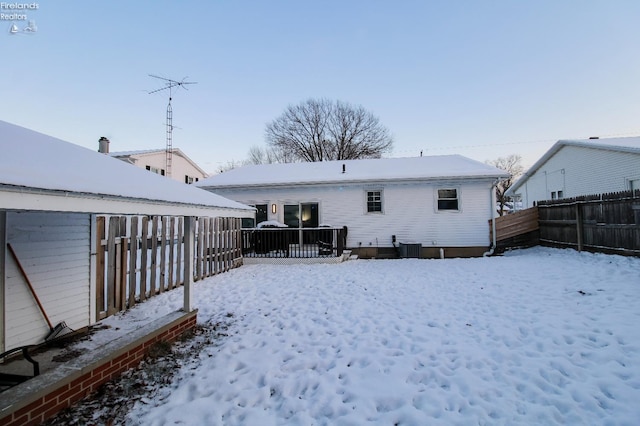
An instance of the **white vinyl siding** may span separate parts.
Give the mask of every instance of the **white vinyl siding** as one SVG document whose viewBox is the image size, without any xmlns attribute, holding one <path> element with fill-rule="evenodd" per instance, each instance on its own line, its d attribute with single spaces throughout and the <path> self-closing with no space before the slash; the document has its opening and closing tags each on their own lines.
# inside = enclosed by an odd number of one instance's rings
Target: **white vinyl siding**
<svg viewBox="0 0 640 426">
<path fill-rule="evenodd" d="M 554 192 L 557 198 L 568 198 L 585 195 L 624 191 L 630 189 L 630 179 L 637 175 L 640 168 L 640 154 L 626 153 L 607 150 L 573 146 L 564 146 L 523 183 L 515 192 L 522 196 L 524 207 L 531 207 L 535 201 L 551 199 Z M 561 190 L 562 196 L 558 194 Z"/>
<path fill-rule="evenodd" d="M 236 201 L 254 204 L 260 199 L 278 204 L 278 214 L 269 218 L 283 222 L 282 205 L 300 202 L 319 202 L 319 222 L 336 227 L 348 226 L 347 246 L 355 248 L 359 246 L 392 247 L 391 235 L 396 235 L 397 241 L 419 242 L 425 245 L 451 247 L 476 247 L 489 245 L 488 221 L 491 217 L 491 182 L 471 181 L 467 183 L 454 182 L 426 183 L 384 184 L 384 214 L 368 214 L 365 202 L 369 185 L 356 184 L 290 187 L 255 189 L 215 189 L 215 193 Z M 433 194 L 436 188 L 458 188 L 459 194 L 460 212 L 454 215 L 437 213 L 437 202 Z"/>
<path fill-rule="evenodd" d="M 192 182 L 185 182 L 189 183 L 205 178 L 205 175 L 196 168 L 186 159 L 180 155 L 174 152 L 172 156 L 171 171 L 171 178 L 183 182 L 189 178 Z M 131 156 L 136 166 L 149 170 L 158 174 L 166 175 L 166 153 L 162 151 L 153 153 L 139 154 L 135 154 Z"/>
<path fill-rule="evenodd" d="M 73 330 L 90 324 L 90 215 L 77 213 L 31 212 L 9 212 L 6 216 L 7 242 L 12 245 L 42 304 L 53 326 L 64 320 Z M 48 332 L 49 328 L 30 292 L 25 281 L 12 256 L 7 252 L 6 257 L 5 300 L 5 346 L 7 350 L 17 346 L 41 342 Z"/>
</svg>

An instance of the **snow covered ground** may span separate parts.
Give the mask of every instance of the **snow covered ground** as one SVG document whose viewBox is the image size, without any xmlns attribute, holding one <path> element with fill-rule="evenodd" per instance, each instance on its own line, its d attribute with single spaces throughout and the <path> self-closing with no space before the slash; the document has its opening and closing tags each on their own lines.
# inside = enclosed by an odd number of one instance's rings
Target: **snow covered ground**
<svg viewBox="0 0 640 426">
<path fill-rule="evenodd" d="M 276 266 L 249 265 L 195 284 L 195 298 L 199 323 L 229 322 L 228 336 L 217 340 L 198 354 L 197 367 L 186 365 L 177 375 L 171 387 L 158 392 L 155 398 L 137 403 L 126 423 L 150 425 L 335 425 L 385 424 L 420 425 L 525 424 L 635 425 L 640 423 L 640 259 L 535 247 L 492 258 L 430 260 L 361 260 L 332 265 Z M 179 309 L 183 300 L 181 289 L 147 301 L 126 314 L 105 321 L 120 328 Z"/>
</svg>

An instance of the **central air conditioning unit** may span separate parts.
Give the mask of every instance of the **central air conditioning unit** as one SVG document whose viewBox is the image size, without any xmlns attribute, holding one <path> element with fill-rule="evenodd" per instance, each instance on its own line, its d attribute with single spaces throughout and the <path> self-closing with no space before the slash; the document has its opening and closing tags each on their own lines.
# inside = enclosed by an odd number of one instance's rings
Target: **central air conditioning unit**
<svg viewBox="0 0 640 426">
<path fill-rule="evenodd" d="M 422 243 L 399 243 L 400 258 L 421 258 Z"/>
</svg>

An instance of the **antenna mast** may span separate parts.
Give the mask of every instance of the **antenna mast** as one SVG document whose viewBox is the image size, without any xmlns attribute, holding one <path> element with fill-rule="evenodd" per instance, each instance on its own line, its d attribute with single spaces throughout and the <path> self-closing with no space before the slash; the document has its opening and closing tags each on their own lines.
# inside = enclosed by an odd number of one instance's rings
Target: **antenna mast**
<svg viewBox="0 0 640 426">
<path fill-rule="evenodd" d="M 166 140 L 165 163 L 165 175 L 171 178 L 172 158 L 173 151 L 172 144 L 172 134 L 173 130 L 172 117 L 173 116 L 171 103 L 172 99 L 173 88 L 181 87 L 186 90 L 188 90 L 186 86 L 192 84 L 198 84 L 195 82 L 191 82 L 185 81 L 187 77 L 179 81 L 174 80 L 154 75 L 149 74 L 150 77 L 156 78 L 164 81 L 164 87 L 149 92 L 147 93 L 151 94 L 165 90 L 169 90 L 169 100 L 166 112 Z"/>
</svg>

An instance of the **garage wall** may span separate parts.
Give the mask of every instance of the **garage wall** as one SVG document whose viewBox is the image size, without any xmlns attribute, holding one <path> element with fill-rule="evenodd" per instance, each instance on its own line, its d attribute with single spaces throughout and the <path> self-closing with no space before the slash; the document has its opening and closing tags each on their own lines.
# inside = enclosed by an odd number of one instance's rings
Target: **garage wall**
<svg viewBox="0 0 640 426">
<path fill-rule="evenodd" d="M 13 247 L 35 290 L 53 326 L 64 320 L 73 330 L 90 324 L 90 215 L 80 213 L 24 212 L 8 211 L 6 215 L 6 240 Z M 40 343 L 50 330 L 27 286 L 26 282 L 8 250 L 5 257 L 4 319 L 5 351 L 22 345 Z"/>
</svg>

